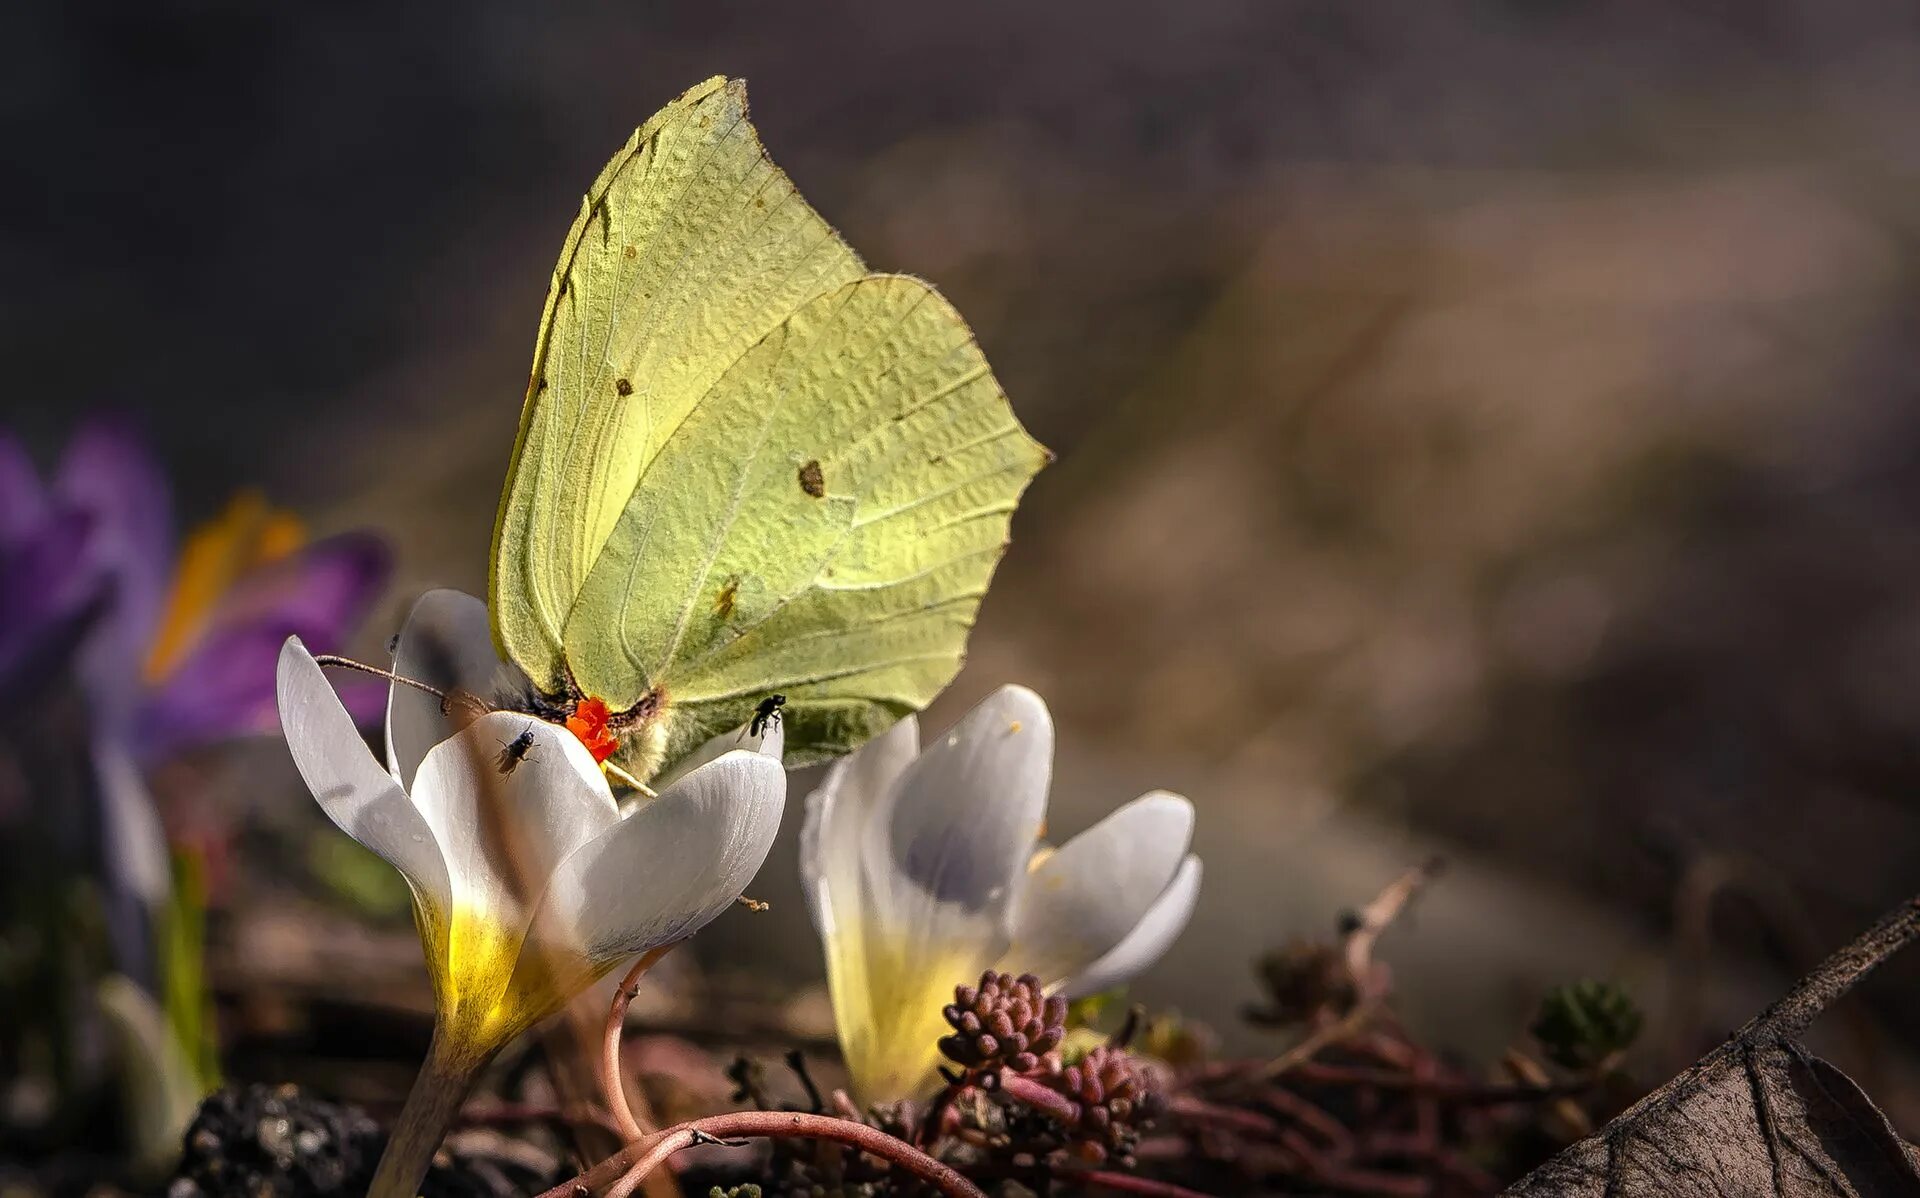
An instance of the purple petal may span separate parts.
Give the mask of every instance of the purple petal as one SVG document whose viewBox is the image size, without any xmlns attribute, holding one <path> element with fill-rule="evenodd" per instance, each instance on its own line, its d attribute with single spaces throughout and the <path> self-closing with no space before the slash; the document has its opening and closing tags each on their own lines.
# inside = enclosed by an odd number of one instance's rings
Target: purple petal
<svg viewBox="0 0 1920 1198">
<path fill-rule="evenodd" d="M 316 542 L 284 559 L 250 571 L 240 577 L 209 614 L 200 645 L 190 652 L 189 660 L 230 630 L 270 627 L 280 629 L 280 639 L 296 634 L 316 653 L 336 651 L 351 631 L 364 620 L 372 603 L 384 588 L 390 572 L 390 554 L 383 542 L 370 534 L 348 533 Z M 269 692 L 272 688 L 272 670 L 264 680 Z"/>
<path fill-rule="evenodd" d="M 68 447 L 53 485 L 62 505 L 92 516 L 95 525 L 88 546 L 89 566 L 111 581 L 114 601 L 84 651 L 82 666 L 88 687 L 106 718 L 123 717 L 132 707 L 140 667 L 166 597 L 173 557 L 170 493 L 165 480 L 149 452 L 129 433 L 102 423 L 90 424 L 77 433 Z"/>
<path fill-rule="evenodd" d="M 27 694 L 50 675 L 62 672 L 84 637 L 94 627 L 111 600 L 111 584 L 90 568 L 89 542 L 93 533 L 93 520 L 84 513 L 57 510 L 27 539 L 0 547 L 0 697 L 17 698 Z"/>
<path fill-rule="evenodd" d="M 364 617 L 389 573 L 389 555 L 383 543 L 367 534 L 349 534 L 319 542 L 290 557 L 244 575 L 210 615 L 207 627 L 186 657 L 148 698 L 140 717 L 140 749 L 149 761 L 192 746 L 234 736 L 277 730 L 275 671 L 281 647 L 289 636 L 297 636 L 320 652 L 336 650 Z M 377 722 L 385 697 L 384 683 L 371 688 L 342 686 L 342 697 L 358 720 Z"/>
<path fill-rule="evenodd" d="M 27 536 L 46 518 L 47 498 L 37 473 L 23 446 L 10 434 L 0 431 L 0 545 L 19 541 Z"/>
</svg>

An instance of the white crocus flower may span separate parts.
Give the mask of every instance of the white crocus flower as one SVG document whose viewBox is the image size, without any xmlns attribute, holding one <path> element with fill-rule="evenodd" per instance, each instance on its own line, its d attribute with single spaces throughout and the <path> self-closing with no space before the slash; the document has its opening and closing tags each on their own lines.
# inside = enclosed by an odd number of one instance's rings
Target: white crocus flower
<svg viewBox="0 0 1920 1198">
<path fill-rule="evenodd" d="M 985 968 L 1036 974 L 1050 992 L 1076 997 L 1128 980 L 1160 958 L 1187 923 L 1197 897 L 1202 867 L 1188 851 L 1194 816 L 1186 798 L 1154 791 L 1127 804 L 1053 851 L 1039 846 L 1051 773 L 1054 729 L 1043 701 L 1026 688 L 1005 686 L 922 753 L 912 715 L 834 766 L 808 801 L 801 850 L 803 882 L 824 948 L 838 1033 L 856 1091 L 864 1103 L 917 1097 L 934 1081 L 942 1014 L 956 984 L 973 981 Z"/>
<path fill-rule="evenodd" d="M 343 830 L 399 870 L 408 883 L 438 1002 L 434 1045 L 372 1192 L 409 1195 L 476 1070 L 500 1047 L 632 955 L 683 939 L 732 906 L 763 863 L 779 827 L 786 789 L 777 727 L 750 746 L 720 753 L 624 817 L 591 753 L 567 728 L 512 711 L 490 711 L 452 733 L 436 697 L 397 684 L 390 695 L 388 763 L 373 757 L 316 661 L 296 637 L 284 645 L 277 670 L 281 722 L 298 769 L 327 815 Z M 484 678 L 498 667 L 486 637 L 485 607 L 470 597 L 443 590 L 418 603 L 396 654 L 396 673 L 485 699 Z M 509 766 L 502 749 L 529 734 L 532 744 Z"/>
</svg>

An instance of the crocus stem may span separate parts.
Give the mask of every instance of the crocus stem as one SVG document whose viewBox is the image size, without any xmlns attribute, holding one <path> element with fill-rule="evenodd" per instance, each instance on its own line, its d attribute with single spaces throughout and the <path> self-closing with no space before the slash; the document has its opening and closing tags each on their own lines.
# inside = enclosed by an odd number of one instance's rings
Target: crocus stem
<svg viewBox="0 0 1920 1198">
<path fill-rule="evenodd" d="M 429 1052 L 395 1124 L 368 1191 L 368 1198 L 415 1198 L 446 1133 L 457 1118 L 468 1093 L 491 1054 L 474 1052 L 452 1046 L 437 1027 Z"/>
<path fill-rule="evenodd" d="M 648 970 L 677 945 L 678 941 L 651 949 L 640 957 L 622 980 L 615 994 L 604 1029 L 602 1046 L 601 1079 L 607 1104 L 624 1141 L 637 1140 L 655 1130 L 642 1124 L 630 1108 L 621 1067 L 621 1046 L 628 1007 L 637 993 L 638 983 Z"/>
</svg>

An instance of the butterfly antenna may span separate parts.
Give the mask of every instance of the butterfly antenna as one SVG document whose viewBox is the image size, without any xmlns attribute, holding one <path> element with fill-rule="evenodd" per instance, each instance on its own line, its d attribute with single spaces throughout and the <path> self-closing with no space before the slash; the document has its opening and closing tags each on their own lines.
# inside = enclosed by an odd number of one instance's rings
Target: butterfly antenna
<svg viewBox="0 0 1920 1198">
<path fill-rule="evenodd" d="M 322 667 L 345 668 L 374 675 L 395 683 L 406 685 L 435 696 L 444 704 L 450 701 L 446 693 L 430 685 L 369 664 L 341 656 L 328 654 L 314 656 L 315 662 Z"/>
</svg>

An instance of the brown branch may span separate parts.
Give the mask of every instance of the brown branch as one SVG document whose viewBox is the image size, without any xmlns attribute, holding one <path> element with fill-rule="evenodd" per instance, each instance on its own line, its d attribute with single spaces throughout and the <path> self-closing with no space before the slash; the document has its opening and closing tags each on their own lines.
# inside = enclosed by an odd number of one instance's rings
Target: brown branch
<svg viewBox="0 0 1920 1198">
<path fill-rule="evenodd" d="M 580 1176 L 542 1193 L 538 1198 L 583 1198 L 611 1184 L 606 1198 L 631 1191 L 675 1153 L 698 1144 L 738 1137 L 809 1138 L 847 1144 L 910 1172 L 952 1198 L 984 1198 L 983 1193 L 958 1171 L 896 1138 L 868 1125 L 822 1115 L 773 1111 L 739 1111 L 693 1120 L 629 1145 Z"/>
</svg>

